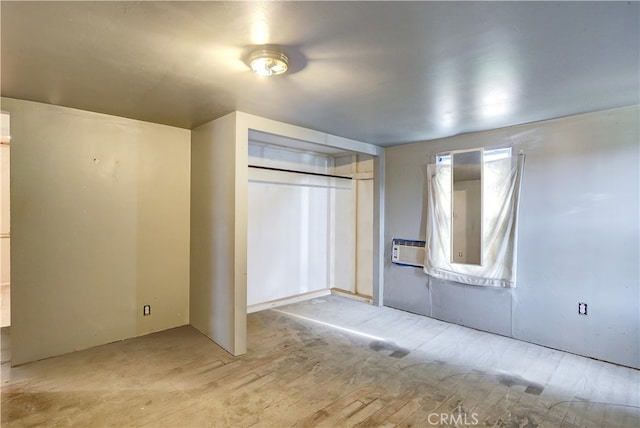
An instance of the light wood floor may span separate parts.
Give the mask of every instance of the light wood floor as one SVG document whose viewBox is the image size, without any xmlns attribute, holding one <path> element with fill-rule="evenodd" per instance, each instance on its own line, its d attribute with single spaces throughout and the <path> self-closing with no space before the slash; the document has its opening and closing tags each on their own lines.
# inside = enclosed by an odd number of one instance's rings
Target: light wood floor
<svg viewBox="0 0 640 428">
<path fill-rule="evenodd" d="M 14 368 L 2 363 L 2 426 L 157 427 L 217 426 L 240 427 L 382 426 L 386 427 L 457 426 L 530 427 L 640 427 L 640 378 L 637 370 L 597 361 L 387 308 L 379 308 L 335 296 L 330 296 L 249 315 L 249 354 L 235 358 L 188 326 L 32 363 Z"/>
</svg>

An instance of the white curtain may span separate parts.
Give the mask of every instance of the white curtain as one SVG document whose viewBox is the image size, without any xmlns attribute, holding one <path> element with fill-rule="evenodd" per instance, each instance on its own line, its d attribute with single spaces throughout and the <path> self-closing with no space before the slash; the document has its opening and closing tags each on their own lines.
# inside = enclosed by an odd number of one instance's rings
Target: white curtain
<svg viewBox="0 0 640 428">
<path fill-rule="evenodd" d="M 517 223 L 520 186 L 524 162 L 524 155 L 484 162 L 483 175 L 483 262 L 481 266 L 451 263 L 451 165 L 428 165 L 427 188 L 428 197 L 427 202 L 426 246 L 424 270 L 430 276 L 473 285 L 512 287 L 516 286 L 517 246 Z"/>
</svg>

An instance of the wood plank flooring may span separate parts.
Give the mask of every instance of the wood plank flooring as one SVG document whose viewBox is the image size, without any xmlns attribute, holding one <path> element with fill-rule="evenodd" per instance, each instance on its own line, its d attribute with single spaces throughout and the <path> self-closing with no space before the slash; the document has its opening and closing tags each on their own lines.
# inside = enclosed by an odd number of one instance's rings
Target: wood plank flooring
<svg viewBox="0 0 640 428">
<path fill-rule="evenodd" d="M 329 296 L 248 315 L 249 353 L 243 357 L 233 357 L 191 327 L 187 326 L 69 354 L 13 368 L 2 363 L 1 423 L 3 427 L 56 426 L 100 427 L 351 427 L 493 426 L 497 427 L 640 427 L 640 371 L 477 331 L 388 308 L 380 308 L 336 296 Z"/>
</svg>

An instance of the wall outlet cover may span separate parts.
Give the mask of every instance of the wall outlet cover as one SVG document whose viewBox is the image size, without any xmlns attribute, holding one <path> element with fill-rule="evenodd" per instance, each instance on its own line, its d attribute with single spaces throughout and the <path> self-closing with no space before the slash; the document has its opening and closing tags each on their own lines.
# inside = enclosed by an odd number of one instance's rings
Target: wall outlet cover
<svg viewBox="0 0 640 428">
<path fill-rule="evenodd" d="M 587 311 L 588 305 L 585 303 L 582 302 L 578 303 L 578 314 L 581 315 L 587 315 Z"/>
</svg>

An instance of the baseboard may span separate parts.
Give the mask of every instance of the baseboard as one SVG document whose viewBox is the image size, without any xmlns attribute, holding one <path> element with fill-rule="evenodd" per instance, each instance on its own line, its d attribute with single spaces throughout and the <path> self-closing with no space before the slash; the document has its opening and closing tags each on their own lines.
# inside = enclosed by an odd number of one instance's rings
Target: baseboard
<svg viewBox="0 0 640 428">
<path fill-rule="evenodd" d="M 372 304 L 373 300 L 372 297 L 355 293 L 345 290 L 337 288 L 331 288 L 331 294 L 332 294 L 352 299 L 366 303 Z"/>
<path fill-rule="evenodd" d="M 284 298 L 266 302 L 249 305 L 247 307 L 247 313 L 252 313 L 264 310 L 286 305 L 325 296 L 332 294 L 332 290 L 328 289 L 324 289 L 315 291 L 301 294 Z"/>
</svg>

